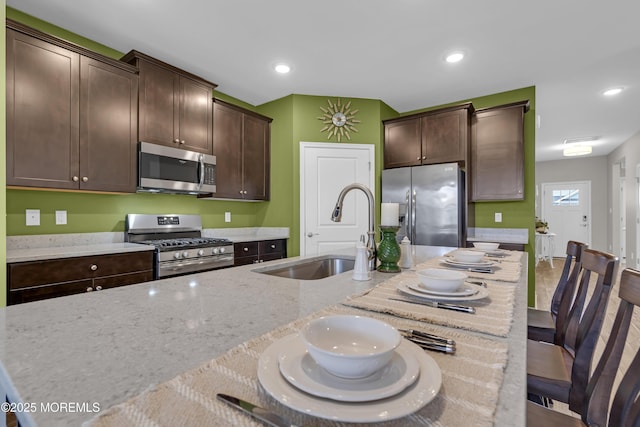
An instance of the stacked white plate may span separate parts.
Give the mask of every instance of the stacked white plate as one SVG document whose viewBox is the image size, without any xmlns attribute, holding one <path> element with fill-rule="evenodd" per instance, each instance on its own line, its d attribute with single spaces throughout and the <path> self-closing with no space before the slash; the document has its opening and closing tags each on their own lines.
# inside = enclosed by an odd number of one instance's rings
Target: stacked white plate
<svg viewBox="0 0 640 427">
<path fill-rule="evenodd" d="M 490 292 L 485 288 L 480 286 L 465 283 L 462 287 L 455 291 L 451 292 L 446 292 L 432 291 L 425 288 L 418 279 L 405 279 L 398 282 L 397 289 L 402 293 L 419 298 L 431 300 L 446 301 L 469 301 L 482 299 L 488 297 Z"/>
<path fill-rule="evenodd" d="M 259 360 L 258 371 L 258 378 L 264 389 L 283 405 L 307 414 L 336 421 L 351 422 L 377 422 L 399 418 L 410 414 L 422 408 L 436 396 L 442 384 L 441 372 L 435 361 L 419 347 L 403 339 L 391 360 L 384 368 L 365 378 L 353 379 L 340 378 L 329 373 L 315 363 L 308 353 L 303 341 L 298 334 L 292 334 L 275 342 L 264 351 Z"/>
<path fill-rule="evenodd" d="M 452 258 L 445 257 L 441 259 L 443 264 L 454 267 L 461 268 L 485 268 L 494 266 L 496 263 L 490 260 L 482 260 L 478 262 L 464 262 L 458 261 Z"/>
</svg>

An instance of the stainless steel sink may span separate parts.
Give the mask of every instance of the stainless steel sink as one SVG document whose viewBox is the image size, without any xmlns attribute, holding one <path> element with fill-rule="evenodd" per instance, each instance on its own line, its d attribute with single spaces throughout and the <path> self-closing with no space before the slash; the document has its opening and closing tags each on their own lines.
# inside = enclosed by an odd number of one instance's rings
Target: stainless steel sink
<svg viewBox="0 0 640 427">
<path fill-rule="evenodd" d="M 309 260 L 297 261 L 272 267 L 261 269 L 253 270 L 254 272 L 276 276 L 287 278 L 302 280 L 317 280 L 339 274 L 348 271 L 353 270 L 354 266 L 355 260 L 350 258 L 335 256 L 326 256 Z"/>
</svg>

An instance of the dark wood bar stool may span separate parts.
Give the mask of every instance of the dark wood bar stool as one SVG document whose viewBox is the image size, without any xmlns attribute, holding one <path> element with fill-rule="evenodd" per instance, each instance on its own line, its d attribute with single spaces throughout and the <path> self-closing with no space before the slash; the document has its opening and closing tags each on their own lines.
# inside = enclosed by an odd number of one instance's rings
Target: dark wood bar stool
<svg viewBox="0 0 640 427">
<path fill-rule="evenodd" d="M 582 251 L 589 246 L 584 243 L 573 241 L 567 242 L 566 257 L 563 269 L 551 301 L 551 306 L 549 311 L 529 308 L 527 313 L 528 325 L 528 338 L 537 341 L 542 341 L 551 343 L 555 342 L 556 330 L 562 330 L 572 305 L 577 285 L 581 262 Z"/>
<path fill-rule="evenodd" d="M 527 427 L 580 426 L 597 426 L 628 427 L 640 425 L 640 345 L 634 343 L 635 355 L 618 388 L 609 412 L 610 399 L 614 382 L 626 344 L 627 337 L 635 305 L 640 307 L 640 270 L 625 269 L 621 275 L 619 295 L 621 301 L 603 353 L 589 381 L 583 397 L 580 409 L 581 419 L 551 410 L 531 402 L 527 402 Z M 572 394 L 578 391 L 572 390 Z"/>
<path fill-rule="evenodd" d="M 583 249 L 579 286 L 565 326 L 562 331 L 556 331 L 556 344 L 551 344 L 531 340 L 527 341 L 527 385 L 528 393 L 567 403 L 574 412 L 581 413 L 582 402 L 587 385 L 594 352 L 602 326 L 611 289 L 618 265 L 618 259 L 613 255 L 591 249 Z M 593 290 L 586 306 L 583 310 L 587 296 L 591 289 Z"/>
</svg>

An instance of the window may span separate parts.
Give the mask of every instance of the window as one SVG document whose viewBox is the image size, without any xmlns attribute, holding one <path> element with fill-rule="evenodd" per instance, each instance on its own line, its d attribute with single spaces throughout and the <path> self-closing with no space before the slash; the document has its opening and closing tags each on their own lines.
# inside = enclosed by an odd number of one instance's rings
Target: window
<svg viewBox="0 0 640 427">
<path fill-rule="evenodd" d="M 553 190 L 552 199 L 553 206 L 579 206 L 579 189 L 574 189 L 566 190 Z"/>
</svg>

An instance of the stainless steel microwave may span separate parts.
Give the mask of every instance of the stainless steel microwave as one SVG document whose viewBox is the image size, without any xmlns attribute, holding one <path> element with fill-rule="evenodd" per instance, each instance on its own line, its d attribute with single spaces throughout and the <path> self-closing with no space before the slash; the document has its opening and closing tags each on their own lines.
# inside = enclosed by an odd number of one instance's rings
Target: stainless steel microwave
<svg viewBox="0 0 640 427">
<path fill-rule="evenodd" d="M 189 194 L 203 194 L 216 192 L 216 157 L 211 155 L 170 147 L 140 141 L 138 153 L 138 191 Z"/>
</svg>

